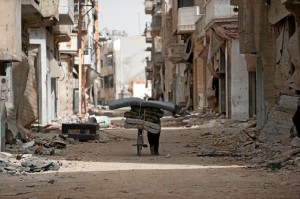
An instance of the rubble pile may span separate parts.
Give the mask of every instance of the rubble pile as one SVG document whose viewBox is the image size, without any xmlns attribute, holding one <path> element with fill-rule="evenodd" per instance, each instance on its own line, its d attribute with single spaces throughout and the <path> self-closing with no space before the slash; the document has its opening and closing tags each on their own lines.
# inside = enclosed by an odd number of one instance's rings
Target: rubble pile
<svg viewBox="0 0 300 199">
<path fill-rule="evenodd" d="M 49 171 L 54 171 L 59 170 L 60 166 L 60 163 L 56 161 L 53 161 L 43 157 L 40 157 L 32 156 L 32 154 L 22 154 L 14 155 L 9 153 L 1 152 L 0 155 L 0 173 L 18 174 L 22 174 L 38 172 Z"/>
<path fill-rule="evenodd" d="M 27 154 L 46 155 L 61 155 L 63 149 L 66 148 L 67 144 L 74 144 L 75 140 L 71 138 L 66 137 L 65 135 L 59 134 L 55 134 L 47 133 L 49 134 L 36 133 L 34 137 L 31 141 L 24 143 L 18 139 L 16 139 L 16 143 L 14 144 L 6 144 L 6 152 L 8 152 L 14 154 Z"/>
<path fill-rule="evenodd" d="M 277 142 L 259 139 L 264 132 L 256 129 L 256 123 L 255 119 L 241 120 L 220 119 L 220 117 L 211 118 L 202 120 L 198 117 L 191 117 L 189 120 L 189 124 L 198 124 L 198 127 L 202 129 L 208 130 L 208 132 L 204 132 L 200 130 L 202 138 L 206 140 L 197 145 L 198 150 L 191 152 L 198 156 L 219 157 L 230 157 L 242 160 L 250 165 L 265 167 L 274 170 L 279 169 L 283 167 L 287 168 L 295 166 L 300 167 L 300 137 L 295 136 L 295 132 L 291 131 L 281 132 L 282 138 L 275 141 Z M 213 129 L 220 129 L 214 131 Z"/>
<path fill-rule="evenodd" d="M 124 124 L 124 128 L 135 128 L 153 133 L 159 133 L 161 128 L 160 119 L 163 117 L 164 113 L 161 109 L 157 108 L 149 107 L 143 106 L 145 107 L 135 106 L 131 106 L 131 110 L 124 113 L 124 116 L 126 119 Z"/>
</svg>

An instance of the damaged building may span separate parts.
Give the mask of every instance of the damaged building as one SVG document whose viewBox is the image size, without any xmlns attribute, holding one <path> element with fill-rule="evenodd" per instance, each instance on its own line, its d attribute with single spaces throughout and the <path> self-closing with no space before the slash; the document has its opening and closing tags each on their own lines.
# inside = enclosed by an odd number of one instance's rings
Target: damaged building
<svg viewBox="0 0 300 199">
<path fill-rule="evenodd" d="M 147 98 L 151 95 L 151 83 L 147 82 L 143 66 L 147 63 L 148 58 L 150 54 L 146 49 L 150 47 L 145 41 L 145 36 L 128 36 L 125 31 L 115 30 L 109 30 L 105 28 L 101 32 L 100 38 L 101 58 L 101 65 L 100 69 L 101 77 L 101 86 L 99 94 L 99 102 L 104 105 L 110 101 L 116 99 L 120 99 L 132 97 Z"/>
<path fill-rule="evenodd" d="M 1 150 L 4 149 L 5 134 L 9 134 L 15 137 L 19 135 L 21 140 L 26 141 L 31 134 L 30 128 L 34 125 L 38 126 L 40 130 L 55 119 L 73 114 L 75 109 L 78 109 L 78 104 L 74 98 L 74 93 L 79 86 L 78 81 L 78 53 L 77 42 L 79 37 L 83 44 L 83 69 L 84 73 L 89 67 L 95 69 L 98 63 L 96 56 L 100 53 L 95 53 L 98 49 L 93 43 L 94 39 L 94 22 L 98 17 L 93 13 L 98 1 L 86 0 L 37 0 L 33 1 L 23 0 L 19 1 L 9 0 L 10 1 L 3 0 L 0 5 L 1 17 L 0 32 L 5 36 L 1 39 L 0 46 L 1 76 L 1 129 L 0 133 L 1 137 Z M 79 16 L 83 17 L 81 26 L 84 30 L 79 36 L 78 31 L 78 24 Z M 81 4 L 81 13 L 79 13 L 79 8 Z M 86 81 L 86 75 L 82 79 Z"/>
<path fill-rule="evenodd" d="M 201 112 L 212 111 L 227 118 L 238 119 L 257 118 L 257 128 L 264 130 L 260 138 L 264 140 L 271 139 L 270 133 L 277 133 L 279 137 L 271 140 L 281 139 L 280 134 L 284 133 L 288 137 L 292 122 L 292 118 L 299 103 L 299 33 L 299 2 L 291 0 L 249 1 L 226 0 L 145 0 L 145 13 L 152 16 L 152 23 L 145 28 L 146 42 L 152 43 L 151 60 L 150 68 L 147 64 L 146 77 L 152 81 L 152 92 L 154 98 L 172 102 L 178 106 L 191 110 L 196 110 Z"/>
</svg>

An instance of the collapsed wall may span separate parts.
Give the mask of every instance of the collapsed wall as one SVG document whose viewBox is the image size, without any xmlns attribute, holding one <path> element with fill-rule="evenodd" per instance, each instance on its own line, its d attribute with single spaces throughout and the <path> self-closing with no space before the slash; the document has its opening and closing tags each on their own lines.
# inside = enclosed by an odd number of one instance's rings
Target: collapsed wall
<svg viewBox="0 0 300 199">
<path fill-rule="evenodd" d="M 271 142 L 275 143 L 277 142 L 281 142 L 291 137 L 291 128 L 293 127 L 293 123 L 292 119 L 299 103 L 300 101 L 300 97 L 298 96 L 281 95 L 278 101 L 278 105 L 274 106 L 267 105 L 266 121 L 263 127 L 260 131 L 260 136 L 259 134 L 258 140 L 261 142 Z"/>
</svg>

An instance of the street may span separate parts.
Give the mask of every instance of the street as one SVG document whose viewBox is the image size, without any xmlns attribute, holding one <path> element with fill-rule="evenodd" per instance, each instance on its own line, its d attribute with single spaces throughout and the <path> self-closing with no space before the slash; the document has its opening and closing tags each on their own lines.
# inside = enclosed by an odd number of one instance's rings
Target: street
<svg viewBox="0 0 300 199">
<path fill-rule="evenodd" d="M 243 126 L 223 120 L 220 124 L 216 119 L 189 128 L 183 127 L 171 127 L 167 125 L 162 130 L 160 144 L 160 156 L 151 156 L 149 148 L 143 148 L 141 157 L 137 156 L 135 147 L 137 130 L 120 128 L 101 129 L 99 141 L 79 142 L 67 146 L 62 155 L 48 157 L 59 161 L 62 166 L 58 171 L 13 175 L 0 173 L 1 177 L 0 186 L 0 198 L 125 198 L 250 198 L 300 198 L 300 171 L 299 166 L 285 166 L 278 170 L 274 170 L 254 164 L 248 155 L 232 156 L 233 152 L 220 155 L 199 155 L 199 151 L 214 147 L 222 151 L 232 151 L 234 141 Z M 115 124 L 122 124 L 123 120 L 118 121 L 111 121 Z M 147 135 L 143 136 L 147 143 Z"/>
</svg>

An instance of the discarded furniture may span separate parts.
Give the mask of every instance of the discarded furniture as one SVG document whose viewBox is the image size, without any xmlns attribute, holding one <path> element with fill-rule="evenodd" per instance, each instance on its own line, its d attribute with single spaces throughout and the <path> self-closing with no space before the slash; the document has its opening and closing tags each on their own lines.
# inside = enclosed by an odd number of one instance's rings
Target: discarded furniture
<svg viewBox="0 0 300 199">
<path fill-rule="evenodd" d="M 99 124 L 95 123 L 91 124 L 92 123 L 83 123 L 85 124 L 79 123 L 63 123 L 62 126 L 62 134 L 66 134 L 69 135 L 67 136 L 76 140 L 83 141 L 94 140 L 99 139 L 99 134 L 98 136 L 97 131 L 99 128 Z"/>
</svg>

